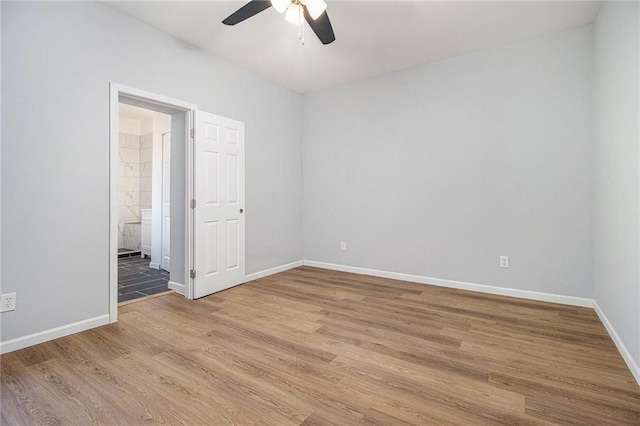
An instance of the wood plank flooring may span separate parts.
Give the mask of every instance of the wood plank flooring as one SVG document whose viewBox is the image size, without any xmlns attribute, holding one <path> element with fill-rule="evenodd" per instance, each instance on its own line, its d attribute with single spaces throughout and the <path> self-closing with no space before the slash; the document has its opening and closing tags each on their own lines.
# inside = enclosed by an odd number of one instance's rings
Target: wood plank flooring
<svg viewBox="0 0 640 426">
<path fill-rule="evenodd" d="M 1 391 L 0 422 L 4 425 L 58 424 L 62 425 L 166 423 L 170 424 L 367 425 L 437 424 L 442 425 L 519 424 L 640 425 L 640 390 L 593 310 L 469 292 L 302 267 L 194 301 L 172 294 L 120 307 L 120 322 L 1 356 Z"/>
</svg>

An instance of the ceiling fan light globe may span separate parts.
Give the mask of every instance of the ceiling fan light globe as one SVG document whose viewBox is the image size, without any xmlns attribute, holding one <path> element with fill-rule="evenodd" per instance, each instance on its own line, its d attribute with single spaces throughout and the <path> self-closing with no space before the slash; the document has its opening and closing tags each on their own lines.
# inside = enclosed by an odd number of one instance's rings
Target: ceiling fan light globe
<svg viewBox="0 0 640 426">
<path fill-rule="evenodd" d="M 300 24 L 301 20 L 302 12 L 302 7 L 300 4 L 292 3 L 287 10 L 285 15 L 285 19 L 289 22 L 297 25 Z"/>
<path fill-rule="evenodd" d="M 305 0 L 305 4 L 310 16 L 315 20 L 326 10 L 327 6 L 326 2 L 323 0 Z"/>
<path fill-rule="evenodd" d="M 282 13 L 285 12 L 290 5 L 291 4 L 291 0 L 271 0 L 271 3 L 274 8 L 278 13 Z"/>
</svg>

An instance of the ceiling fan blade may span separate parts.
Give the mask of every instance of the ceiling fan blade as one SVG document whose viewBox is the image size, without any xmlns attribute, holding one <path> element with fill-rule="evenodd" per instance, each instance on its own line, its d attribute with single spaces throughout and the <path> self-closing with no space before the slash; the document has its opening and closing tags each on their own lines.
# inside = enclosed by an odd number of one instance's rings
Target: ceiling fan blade
<svg viewBox="0 0 640 426">
<path fill-rule="evenodd" d="M 323 44 L 326 45 L 332 43 L 335 39 L 335 35 L 330 21 L 326 11 L 324 12 L 315 20 L 311 17 L 306 7 L 304 7 L 304 15 L 307 22 Z"/>
<path fill-rule="evenodd" d="M 228 25 L 235 25 L 265 10 L 272 6 L 271 1 L 269 0 L 253 0 L 251 1 L 223 20 L 222 23 Z"/>
</svg>

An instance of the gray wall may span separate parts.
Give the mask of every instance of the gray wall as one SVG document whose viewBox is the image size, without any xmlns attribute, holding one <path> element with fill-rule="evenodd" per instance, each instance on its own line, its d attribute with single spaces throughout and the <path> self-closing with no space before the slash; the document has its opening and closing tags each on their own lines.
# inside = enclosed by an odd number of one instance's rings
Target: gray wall
<svg viewBox="0 0 640 426">
<path fill-rule="evenodd" d="M 639 126 L 640 108 L 639 6 L 636 2 L 620 3 L 604 2 L 595 25 L 595 80 L 594 103 L 595 180 L 594 185 L 595 237 L 595 281 L 594 298 L 611 323 L 638 365 L 640 365 L 640 280 L 638 264 L 640 258 L 639 239 L 639 145 L 640 135 Z"/>
<path fill-rule="evenodd" d="M 58 3 L 2 2 L 2 224 L 2 292 L 17 291 L 17 311 L 2 314 L 2 341 L 7 340 L 108 313 L 109 173 L 109 81 L 198 104 L 202 110 L 246 122 L 246 272 L 250 273 L 302 259 L 301 126 L 291 124 L 301 122 L 301 96 L 151 28 L 108 7 L 94 2 Z"/>
<path fill-rule="evenodd" d="M 0 292 L 1 293 L 5 293 L 3 289 L 2 280 L 2 243 L 1 245 L 2 237 L 2 190 L 1 192 L 2 184 L 2 147 L 0 143 Z M 0 2 L 0 52 L 2 49 L 3 38 L 2 35 L 2 2 Z M 0 53 L 0 94 L 3 93 L 2 82 L 2 56 Z M 0 95 L 0 118 L 2 117 L 2 107 L 3 101 Z M 0 341 L 1 339 L 1 320 L 0 318 Z M 0 141 L 1 143 L 2 138 L 1 131 L 0 132 Z M 0 128 L 2 127 L 2 123 L 0 119 Z"/>
<path fill-rule="evenodd" d="M 578 29 L 467 55 L 385 76 L 304 96 L 303 164 L 304 170 L 304 251 L 306 259 L 439 278 L 581 297 L 592 297 L 593 255 L 592 208 L 592 27 Z M 500 255 L 510 255 L 511 267 L 507 270 L 498 268 Z M 347 252 L 339 251 L 340 240 L 349 243 Z"/>
</svg>

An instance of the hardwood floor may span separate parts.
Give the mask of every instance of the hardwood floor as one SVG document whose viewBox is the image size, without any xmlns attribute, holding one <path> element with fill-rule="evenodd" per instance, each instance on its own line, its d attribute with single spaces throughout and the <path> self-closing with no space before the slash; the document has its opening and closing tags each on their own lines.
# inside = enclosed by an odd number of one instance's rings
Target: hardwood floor
<svg viewBox="0 0 640 426">
<path fill-rule="evenodd" d="M 143 423 L 315 425 L 430 424 L 545 424 L 640 425 L 640 389 L 593 311 L 588 309 L 502 297 L 303 267 L 265 278 L 193 302 L 172 294 L 120 307 L 120 322 L 1 356 L 1 423 L 9 425 L 54 424 L 139 424 Z"/>
</svg>

